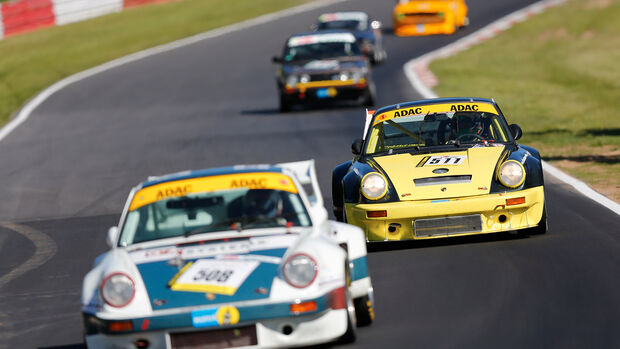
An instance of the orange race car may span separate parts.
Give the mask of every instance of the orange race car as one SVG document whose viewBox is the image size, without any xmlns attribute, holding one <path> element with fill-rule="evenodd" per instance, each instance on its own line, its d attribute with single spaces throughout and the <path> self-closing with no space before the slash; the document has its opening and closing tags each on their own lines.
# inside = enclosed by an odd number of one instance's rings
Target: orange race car
<svg viewBox="0 0 620 349">
<path fill-rule="evenodd" d="M 396 35 L 401 36 L 443 34 L 453 34 L 458 27 L 468 26 L 469 22 L 467 15 L 468 8 L 464 0 L 399 0 L 394 9 L 393 18 L 394 23 L 393 28 Z"/>
</svg>

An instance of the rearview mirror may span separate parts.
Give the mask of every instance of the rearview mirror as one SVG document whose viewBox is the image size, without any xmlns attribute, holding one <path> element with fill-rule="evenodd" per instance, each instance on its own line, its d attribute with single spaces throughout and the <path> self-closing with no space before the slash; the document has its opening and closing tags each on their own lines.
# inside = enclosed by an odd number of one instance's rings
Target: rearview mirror
<svg viewBox="0 0 620 349">
<path fill-rule="evenodd" d="M 106 241 L 109 247 L 112 248 L 116 245 L 119 233 L 118 227 L 117 226 L 113 226 L 109 228 L 107 235 Z"/>
<path fill-rule="evenodd" d="M 351 146 L 351 150 L 354 155 L 358 155 L 361 154 L 362 149 L 363 145 L 363 139 L 355 139 L 352 144 Z"/>
<path fill-rule="evenodd" d="M 522 130 L 518 124 L 511 124 L 509 127 L 509 128 L 514 139 L 517 140 L 521 138 L 522 134 Z"/>
</svg>

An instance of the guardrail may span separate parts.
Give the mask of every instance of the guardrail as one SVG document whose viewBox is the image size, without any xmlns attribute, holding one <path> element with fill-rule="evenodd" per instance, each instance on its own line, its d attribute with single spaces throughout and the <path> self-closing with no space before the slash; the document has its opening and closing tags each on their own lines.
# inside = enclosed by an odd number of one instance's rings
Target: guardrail
<svg viewBox="0 0 620 349">
<path fill-rule="evenodd" d="M 9 36 L 36 30 L 57 25 L 63 25 L 80 21 L 116 12 L 119 12 L 126 8 L 140 6 L 146 4 L 168 2 L 174 0 L 19 0 L 8 2 L 0 3 L 0 39 Z"/>
</svg>

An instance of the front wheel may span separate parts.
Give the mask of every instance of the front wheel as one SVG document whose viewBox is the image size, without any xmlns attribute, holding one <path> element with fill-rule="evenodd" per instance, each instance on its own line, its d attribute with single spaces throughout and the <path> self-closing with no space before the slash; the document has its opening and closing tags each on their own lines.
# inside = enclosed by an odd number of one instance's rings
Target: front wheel
<svg viewBox="0 0 620 349">
<path fill-rule="evenodd" d="M 289 103 L 288 103 L 283 95 L 280 95 L 279 104 L 279 108 L 280 112 L 287 112 L 291 110 L 291 107 Z"/>
<path fill-rule="evenodd" d="M 356 315 L 357 325 L 359 327 L 370 325 L 373 322 L 375 314 L 374 313 L 373 303 L 370 297 L 368 295 L 354 299 L 355 311 Z"/>
</svg>

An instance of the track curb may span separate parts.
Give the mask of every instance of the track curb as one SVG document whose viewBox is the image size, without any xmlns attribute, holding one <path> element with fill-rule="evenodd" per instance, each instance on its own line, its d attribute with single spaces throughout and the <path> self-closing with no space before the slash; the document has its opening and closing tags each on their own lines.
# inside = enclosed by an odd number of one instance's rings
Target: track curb
<svg viewBox="0 0 620 349">
<path fill-rule="evenodd" d="M 566 3 L 569 0 L 542 0 L 511 13 L 464 37 L 450 44 L 408 61 L 403 67 L 406 76 L 413 87 L 423 98 L 436 98 L 440 97 L 431 89 L 437 84 L 437 79 L 428 66 L 433 60 L 450 56 L 495 37 L 496 35 L 533 16 L 541 13 L 550 8 Z M 583 182 L 567 174 L 543 160 L 543 170 L 559 180 L 570 185 L 581 194 L 602 205 L 620 216 L 620 204 L 597 192 Z"/>
</svg>

